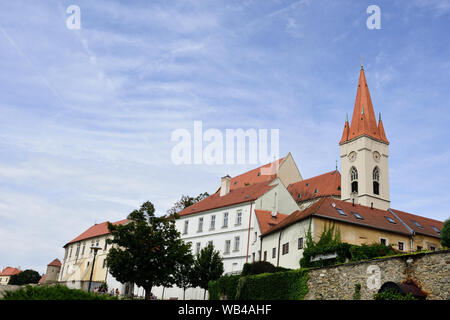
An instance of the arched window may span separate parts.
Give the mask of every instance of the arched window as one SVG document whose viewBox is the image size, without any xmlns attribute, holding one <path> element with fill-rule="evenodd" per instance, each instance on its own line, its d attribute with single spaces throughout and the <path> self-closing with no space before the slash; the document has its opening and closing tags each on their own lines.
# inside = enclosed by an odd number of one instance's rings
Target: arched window
<svg viewBox="0 0 450 320">
<path fill-rule="evenodd" d="M 358 191 L 358 173 L 356 168 L 354 167 L 352 167 L 351 170 L 351 191 L 352 193 L 355 192 L 357 193 Z"/>
<path fill-rule="evenodd" d="M 380 177 L 379 168 L 377 167 L 375 167 L 373 171 L 373 192 L 374 194 L 379 195 L 379 175 Z"/>
</svg>

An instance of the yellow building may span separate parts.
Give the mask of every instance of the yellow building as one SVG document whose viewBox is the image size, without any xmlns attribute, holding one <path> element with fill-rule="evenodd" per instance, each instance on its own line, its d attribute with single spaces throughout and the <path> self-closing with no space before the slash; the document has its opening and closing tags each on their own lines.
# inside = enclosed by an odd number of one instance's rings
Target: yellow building
<svg viewBox="0 0 450 320">
<path fill-rule="evenodd" d="M 106 259 L 110 246 L 106 241 L 110 237 L 110 233 L 107 227 L 107 222 L 103 222 L 92 226 L 75 238 L 69 242 L 64 246 L 65 252 L 59 276 L 59 282 L 71 288 L 88 290 L 90 278 L 92 272 L 91 292 L 105 282 L 110 290 L 119 288 L 120 294 L 127 294 L 132 288 L 127 284 L 122 284 L 112 277 L 108 270 Z M 124 224 L 129 220 L 126 219 L 112 223 L 115 224 Z M 96 253 L 92 247 L 99 248 Z M 94 261 L 94 254 L 95 256 L 95 264 Z"/>
</svg>

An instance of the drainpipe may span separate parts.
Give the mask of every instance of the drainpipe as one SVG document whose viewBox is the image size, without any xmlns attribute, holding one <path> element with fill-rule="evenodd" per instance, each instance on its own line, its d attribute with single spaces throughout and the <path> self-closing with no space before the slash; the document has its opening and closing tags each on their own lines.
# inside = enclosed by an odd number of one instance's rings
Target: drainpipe
<svg viewBox="0 0 450 320">
<path fill-rule="evenodd" d="M 262 254 L 263 256 L 262 247 L 262 243 L 263 239 L 262 235 L 258 236 L 260 237 L 260 259 L 258 260 L 262 261 Z"/>
<path fill-rule="evenodd" d="M 249 246 L 250 240 L 250 234 L 251 222 L 252 212 L 252 208 L 253 202 L 251 203 L 250 212 L 249 222 L 248 233 L 247 249 L 246 252 L 246 263 L 248 263 Z"/>
</svg>

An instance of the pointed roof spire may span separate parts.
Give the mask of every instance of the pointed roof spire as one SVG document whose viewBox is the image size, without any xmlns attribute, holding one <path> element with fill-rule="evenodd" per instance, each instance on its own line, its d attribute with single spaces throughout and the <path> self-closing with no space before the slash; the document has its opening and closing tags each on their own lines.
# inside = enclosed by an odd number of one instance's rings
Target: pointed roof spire
<svg viewBox="0 0 450 320">
<path fill-rule="evenodd" d="M 347 121 L 344 128 L 344 132 L 340 144 L 348 140 L 364 135 L 374 138 L 374 139 L 388 143 L 386 137 L 382 135 L 377 124 L 372 102 L 361 60 L 361 68 L 358 83 L 357 91 L 354 108 L 351 124 L 347 130 L 346 128 L 348 125 Z"/>
</svg>

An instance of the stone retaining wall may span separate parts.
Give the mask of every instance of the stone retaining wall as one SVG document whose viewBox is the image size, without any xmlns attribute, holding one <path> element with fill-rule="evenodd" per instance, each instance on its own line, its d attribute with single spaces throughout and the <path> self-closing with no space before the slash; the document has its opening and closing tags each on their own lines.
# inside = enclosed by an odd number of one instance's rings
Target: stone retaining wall
<svg viewBox="0 0 450 320">
<path fill-rule="evenodd" d="M 361 284 L 360 295 L 361 299 L 368 300 L 373 299 L 373 296 L 385 282 L 401 282 L 412 281 L 427 294 L 427 299 L 436 300 L 450 300 L 450 250 L 422 253 L 386 258 L 315 269 L 310 270 L 308 283 L 309 291 L 304 299 L 314 299 L 341 300 L 352 299 L 355 292 L 355 285 Z"/>
</svg>

